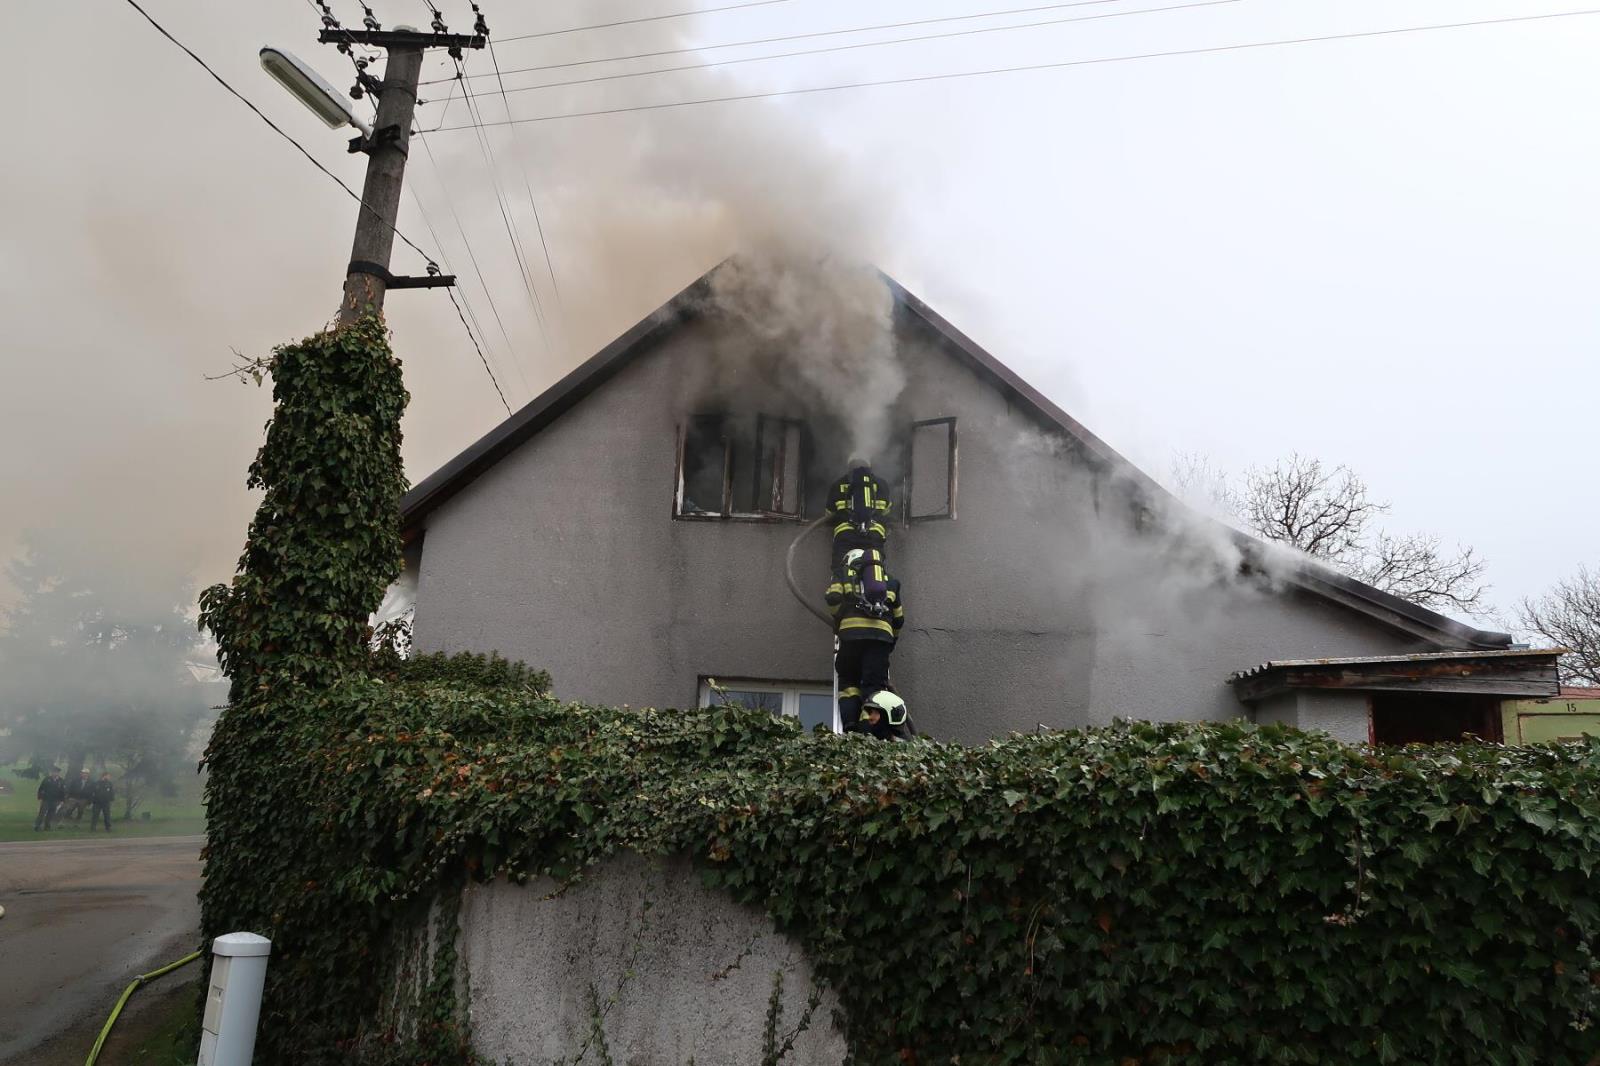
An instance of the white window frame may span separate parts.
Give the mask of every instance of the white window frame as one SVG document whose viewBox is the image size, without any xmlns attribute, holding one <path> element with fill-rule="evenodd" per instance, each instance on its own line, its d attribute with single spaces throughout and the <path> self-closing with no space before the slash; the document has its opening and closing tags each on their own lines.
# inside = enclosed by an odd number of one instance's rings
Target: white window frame
<svg viewBox="0 0 1600 1066">
<path fill-rule="evenodd" d="M 819 695 L 834 699 L 834 693 L 830 683 L 820 682 L 768 680 L 714 676 L 718 687 L 730 691 L 744 691 L 783 694 L 782 713 L 785 717 L 799 718 L 800 695 Z M 711 705 L 712 691 L 709 681 L 714 678 L 703 676 L 699 679 L 697 706 L 708 709 Z M 838 718 L 836 705 L 834 718 Z"/>
</svg>

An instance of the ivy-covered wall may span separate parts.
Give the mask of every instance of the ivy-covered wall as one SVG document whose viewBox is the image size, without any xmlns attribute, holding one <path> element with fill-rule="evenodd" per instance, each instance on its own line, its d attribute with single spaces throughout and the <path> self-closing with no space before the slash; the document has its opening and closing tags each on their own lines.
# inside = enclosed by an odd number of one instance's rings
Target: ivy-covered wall
<svg viewBox="0 0 1600 1066">
<path fill-rule="evenodd" d="M 354 1046 L 385 1047 L 382 1030 L 363 1023 L 377 1001 L 386 932 L 465 878 L 579 878 L 597 859 L 621 851 L 693 855 L 708 884 L 766 912 L 838 995 L 854 1061 L 865 1063 L 1193 1062 L 1590 1064 L 1600 1052 L 1600 897 L 1591 878 L 1600 855 L 1600 744 L 1517 749 L 1476 746 L 1375 754 L 1283 728 L 1239 725 L 1136 725 L 1013 739 L 981 748 L 802 735 L 788 722 L 745 710 L 623 711 L 556 703 L 531 686 L 491 687 L 390 675 L 244 703 L 232 711 L 281 723 L 214 817 L 205 895 L 208 927 L 255 928 L 276 940 L 262 1039 L 263 1062 L 332 1061 Z M 468 1043 L 453 992 L 428 1006 L 431 1023 L 409 1061 L 464 1062 Z"/>
</svg>

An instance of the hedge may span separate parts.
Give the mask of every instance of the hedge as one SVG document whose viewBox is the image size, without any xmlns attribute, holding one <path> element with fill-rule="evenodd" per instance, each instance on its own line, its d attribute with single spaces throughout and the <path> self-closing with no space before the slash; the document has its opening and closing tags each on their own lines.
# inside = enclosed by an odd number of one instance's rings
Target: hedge
<svg viewBox="0 0 1600 1066">
<path fill-rule="evenodd" d="M 629 711 L 557 703 L 533 685 L 407 679 L 402 671 L 313 690 L 289 684 L 229 709 L 213 750 L 211 839 L 203 900 L 207 929 L 254 928 L 276 940 L 262 1036 L 263 1062 L 310 1062 L 384 1045 L 372 1016 L 391 932 L 466 878 L 573 878 L 615 850 L 695 855 L 710 883 L 765 911 L 803 944 L 820 975 L 839 991 L 853 1060 L 862 1063 L 1478 1063 L 1552 1066 L 1600 1063 L 1600 899 L 1590 879 L 1600 857 L 1600 743 L 1513 749 L 1482 745 L 1373 752 L 1287 729 L 1236 724 L 1136 725 L 1012 738 L 979 748 L 802 734 L 790 722 L 747 710 Z M 470 1061 L 456 1004 L 437 1003 L 410 1061 Z"/>
</svg>

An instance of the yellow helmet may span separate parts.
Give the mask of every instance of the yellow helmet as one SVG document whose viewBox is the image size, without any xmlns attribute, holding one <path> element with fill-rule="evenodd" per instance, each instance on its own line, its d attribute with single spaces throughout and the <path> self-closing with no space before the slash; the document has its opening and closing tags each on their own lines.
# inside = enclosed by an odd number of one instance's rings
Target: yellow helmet
<svg viewBox="0 0 1600 1066">
<path fill-rule="evenodd" d="M 879 690 L 871 695 L 864 703 L 863 710 L 872 710 L 878 712 L 890 726 L 899 726 L 904 724 L 907 718 L 907 710 L 905 701 L 895 693 L 888 690 Z"/>
</svg>

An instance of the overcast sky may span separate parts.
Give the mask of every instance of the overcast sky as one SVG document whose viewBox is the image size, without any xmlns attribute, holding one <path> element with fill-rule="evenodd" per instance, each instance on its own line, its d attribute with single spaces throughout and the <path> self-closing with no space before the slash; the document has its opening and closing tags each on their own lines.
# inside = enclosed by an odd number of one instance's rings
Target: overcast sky
<svg viewBox="0 0 1600 1066">
<path fill-rule="evenodd" d="M 1353 467 L 1394 507 L 1390 525 L 1477 546 L 1503 606 L 1599 558 L 1600 501 L 1587 490 L 1600 333 L 1600 145 L 1593 113 L 1600 86 L 1600 15 L 964 77 L 538 122 L 491 129 L 487 140 L 548 321 L 540 329 L 501 217 L 483 147 L 447 83 L 424 89 L 427 152 L 413 150 L 410 178 L 428 217 L 408 198 L 399 228 L 454 266 L 512 407 L 527 400 L 762 226 L 832 225 L 871 232 L 861 250 L 1133 460 L 1158 475 L 1183 451 L 1235 470 L 1296 451 Z M 100 529 L 108 556 L 189 559 L 200 582 L 227 579 L 253 505 L 242 481 L 270 409 L 267 391 L 203 377 L 320 328 L 336 305 L 355 212 L 350 199 L 119 0 L 26 7 L 27 49 L 12 43 L 0 237 L 0 556 L 29 532 Z M 1108 0 L 1013 15 L 505 75 L 505 87 L 1046 20 L 1049 25 L 500 95 L 493 78 L 473 82 L 484 121 L 822 86 L 1576 10 L 1579 0 Z M 513 41 L 510 37 L 690 9 L 697 0 L 485 2 L 502 70 L 1022 7 L 1041 0 L 778 0 L 737 10 Z M 349 61 L 315 41 L 317 15 L 305 0 L 140 2 L 338 175 L 358 188 L 363 161 L 262 74 L 255 51 L 269 42 L 302 54 L 343 89 Z M 405 427 L 408 473 L 419 480 L 505 415 L 444 293 L 399 292 L 388 311 L 413 398 Z M 427 21 L 422 0 L 376 2 L 383 23 Z M 465 0 L 440 0 L 454 30 L 471 26 Z M 553 271 L 546 268 L 527 199 L 537 199 Z M 339 17 L 359 24 L 358 5 L 336 0 Z M 396 271 L 419 271 L 417 256 L 399 252 Z M 467 72 L 493 73 L 481 54 Z"/>
</svg>

